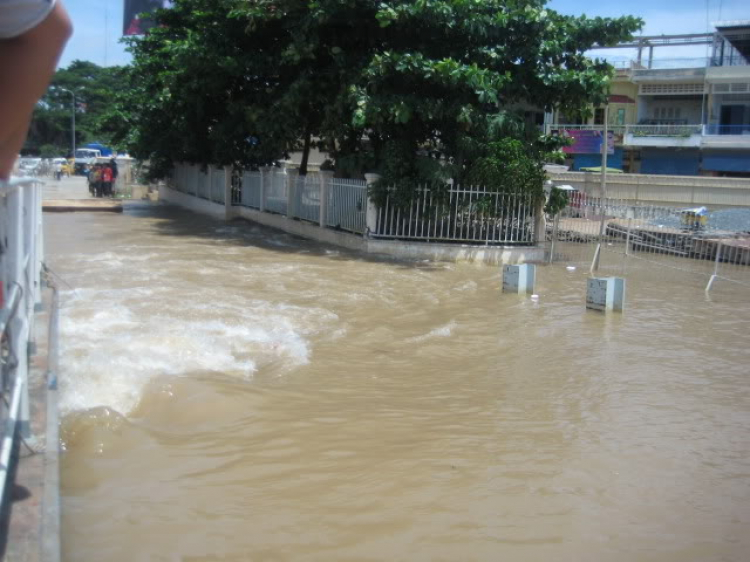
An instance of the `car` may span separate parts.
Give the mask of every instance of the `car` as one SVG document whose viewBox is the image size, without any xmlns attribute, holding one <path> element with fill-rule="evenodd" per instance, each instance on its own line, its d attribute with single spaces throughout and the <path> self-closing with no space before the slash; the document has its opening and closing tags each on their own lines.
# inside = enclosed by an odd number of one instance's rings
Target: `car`
<svg viewBox="0 0 750 562">
<path fill-rule="evenodd" d="M 19 162 L 19 174 L 23 176 L 35 176 L 39 174 L 41 166 L 42 160 L 41 158 L 21 158 Z"/>
</svg>

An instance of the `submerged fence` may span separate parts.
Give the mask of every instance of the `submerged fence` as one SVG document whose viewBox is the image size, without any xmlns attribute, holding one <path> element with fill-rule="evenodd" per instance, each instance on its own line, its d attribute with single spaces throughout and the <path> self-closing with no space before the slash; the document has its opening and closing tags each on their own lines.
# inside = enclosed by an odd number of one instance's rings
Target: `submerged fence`
<svg viewBox="0 0 750 562">
<path fill-rule="evenodd" d="M 546 229 L 550 261 L 564 261 L 581 265 L 594 265 L 598 259 L 597 250 L 603 255 L 609 254 L 621 258 L 647 260 L 654 264 L 656 271 L 660 267 L 669 267 L 705 277 L 708 289 L 714 280 L 720 279 L 750 287 L 750 209 L 727 209 L 708 212 L 700 210 L 641 204 L 616 199 L 591 197 L 581 193 L 574 193 L 565 209 L 553 220 L 548 222 Z"/>
<path fill-rule="evenodd" d="M 490 245 L 532 245 L 542 236 L 538 222 L 539 211 L 532 196 L 521 193 L 501 193 L 478 187 L 456 187 L 447 185 L 442 189 L 417 188 L 410 200 L 397 202 L 388 194 L 380 206 L 368 197 L 368 183 L 363 180 L 333 178 L 333 172 L 319 172 L 300 177 L 295 170 L 271 167 L 256 171 L 231 171 L 210 167 L 204 171 L 193 165 L 181 164 L 175 166 L 172 184 L 178 191 L 224 205 L 224 192 L 228 189 L 231 205 L 250 208 L 316 224 L 320 226 L 375 238 L 433 242 L 452 242 Z"/>
</svg>

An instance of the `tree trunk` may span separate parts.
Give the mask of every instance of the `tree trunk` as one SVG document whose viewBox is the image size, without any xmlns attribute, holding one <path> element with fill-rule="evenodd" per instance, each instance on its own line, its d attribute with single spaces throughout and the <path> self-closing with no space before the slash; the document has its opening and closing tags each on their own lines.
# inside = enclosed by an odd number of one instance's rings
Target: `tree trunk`
<svg viewBox="0 0 750 562">
<path fill-rule="evenodd" d="M 301 161 L 299 169 L 299 175 L 303 176 L 307 175 L 307 171 L 309 156 L 311 145 L 311 129 L 309 125 L 308 125 L 305 132 L 303 152 Z"/>
</svg>

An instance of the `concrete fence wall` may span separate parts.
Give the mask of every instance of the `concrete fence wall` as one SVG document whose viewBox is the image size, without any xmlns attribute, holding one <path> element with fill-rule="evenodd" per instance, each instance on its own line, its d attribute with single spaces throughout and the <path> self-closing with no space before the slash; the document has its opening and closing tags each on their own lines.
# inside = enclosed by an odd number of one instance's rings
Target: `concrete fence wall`
<svg viewBox="0 0 750 562">
<path fill-rule="evenodd" d="M 639 174 L 608 174 L 606 180 L 606 197 L 638 201 L 673 203 L 684 205 L 750 206 L 750 178 L 725 178 Z M 601 176 L 597 173 L 583 172 L 555 172 L 549 174 L 551 180 L 560 184 L 568 184 L 593 196 L 600 197 Z"/>
</svg>

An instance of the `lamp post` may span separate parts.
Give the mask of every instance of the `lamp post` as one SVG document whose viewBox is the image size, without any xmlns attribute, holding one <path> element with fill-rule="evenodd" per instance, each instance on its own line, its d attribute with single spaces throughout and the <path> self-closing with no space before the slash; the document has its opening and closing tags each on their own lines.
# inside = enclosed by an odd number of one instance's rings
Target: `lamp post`
<svg viewBox="0 0 750 562">
<path fill-rule="evenodd" d="M 71 135 L 72 157 L 75 163 L 75 152 L 76 148 L 75 135 L 75 96 L 74 92 L 64 88 L 60 88 L 61 91 L 71 94 L 72 98 L 72 102 L 71 125 Z"/>
</svg>

